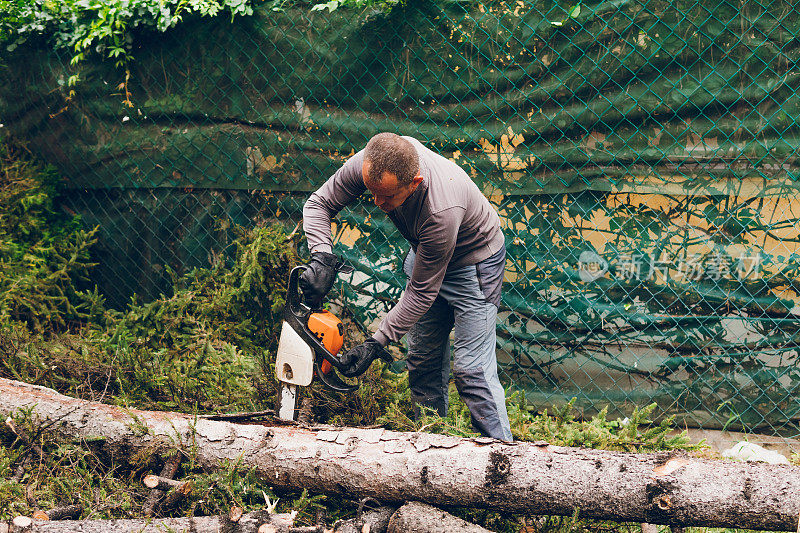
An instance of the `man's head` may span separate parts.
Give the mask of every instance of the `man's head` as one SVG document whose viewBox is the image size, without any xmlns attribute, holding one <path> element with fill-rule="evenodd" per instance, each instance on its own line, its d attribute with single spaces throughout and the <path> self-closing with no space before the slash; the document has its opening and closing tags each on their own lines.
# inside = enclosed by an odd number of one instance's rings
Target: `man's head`
<svg viewBox="0 0 800 533">
<path fill-rule="evenodd" d="M 413 145 L 407 140 L 393 133 L 380 133 L 371 138 L 365 149 L 364 162 L 362 168 L 362 176 L 365 185 L 373 195 L 375 204 L 385 212 L 389 212 L 397 208 L 411 195 L 422 180 L 419 170 L 419 157 Z"/>
</svg>

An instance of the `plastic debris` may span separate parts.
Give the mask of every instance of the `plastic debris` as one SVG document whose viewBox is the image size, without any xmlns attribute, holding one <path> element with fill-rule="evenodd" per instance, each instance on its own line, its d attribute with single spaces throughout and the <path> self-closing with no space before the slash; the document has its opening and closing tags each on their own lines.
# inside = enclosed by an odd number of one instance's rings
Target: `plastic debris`
<svg viewBox="0 0 800 533">
<path fill-rule="evenodd" d="M 735 460 L 755 462 L 765 462 L 771 464 L 790 464 L 788 459 L 779 452 L 768 450 L 758 445 L 744 441 L 740 441 L 730 448 L 722 452 L 721 456 Z"/>
</svg>

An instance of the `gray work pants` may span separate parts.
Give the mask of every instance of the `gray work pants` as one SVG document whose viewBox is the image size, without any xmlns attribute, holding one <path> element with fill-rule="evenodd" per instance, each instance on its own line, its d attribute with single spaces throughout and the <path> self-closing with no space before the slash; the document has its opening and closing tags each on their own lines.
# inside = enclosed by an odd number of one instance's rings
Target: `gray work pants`
<svg viewBox="0 0 800 533">
<path fill-rule="evenodd" d="M 438 296 L 431 307 L 411 329 L 408 334 L 409 347 L 407 361 L 411 394 L 415 415 L 419 414 L 419 405 L 435 409 L 442 416 L 446 416 L 448 407 L 448 386 L 450 378 L 450 333 L 454 328 L 453 376 L 457 390 L 470 412 L 473 426 L 484 435 L 508 441 L 513 440 L 505 404 L 505 394 L 497 373 L 496 348 L 496 319 L 505 262 L 505 248 L 493 256 L 475 265 L 448 270 Z M 416 255 L 411 249 L 404 263 L 404 272 L 410 277 Z"/>
</svg>

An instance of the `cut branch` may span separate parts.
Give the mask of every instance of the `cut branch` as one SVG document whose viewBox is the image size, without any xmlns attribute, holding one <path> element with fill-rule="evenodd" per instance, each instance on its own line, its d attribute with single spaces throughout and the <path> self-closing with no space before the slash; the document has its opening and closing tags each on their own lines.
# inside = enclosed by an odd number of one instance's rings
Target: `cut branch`
<svg viewBox="0 0 800 533">
<path fill-rule="evenodd" d="M 176 413 L 138 411 L 70 398 L 46 388 L 0 379 L 0 417 L 32 405 L 34 415 L 44 424 L 72 438 L 102 438 L 102 444 L 109 452 L 130 453 L 137 450 L 166 451 L 178 444 L 195 452 L 198 465 L 216 469 L 224 461 L 236 461 L 268 480 L 275 487 L 375 498 L 387 504 L 418 500 L 440 507 L 470 506 L 516 513 L 572 516 L 577 508 L 581 517 L 640 523 L 796 531 L 800 509 L 800 469 L 792 466 L 703 460 L 669 452 L 641 454 L 559 447 L 541 443 L 505 443 L 486 438 L 470 439 L 420 433 L 401 433 L 380 429 L 312 428 L 278 425 L 274 426 L 213 421 Z"/>
<path fill-rule="evenodd" d="M 44 457 L 44 453 L 40 446 L 31 440 L 25 432 L 18 429 L 12 417 L 8 416 L 5 421 L 6 426 L 24 443 L 39 456 L 40 461 Z M 15 473 L 10 480 L 15 483 L 20 483 L 22 480 L 28 467 L 30 466 L 31 462 L 29 454 L 26 452 L 22 457 L 20 464 L 16 468 Z"/>
<path fill-rule="evenodd" d="M 53 508 L 46 511 L 39 510 L 34 513 L 32 518 L 35 520 L 63 520 L 67 519 L 74 520 L 78 518 L 83 511 L 83 506 L 79 504 Z"/>
<path fill-rule="evenodd" d="M 172 490 L 168 492 L 162 503 L 162 508 L 166 511 L 175 507 L 186 497 L 193 491 L 193 487 L 191 482 L 183 482 L 178 485 Z"/>
<path fill-rule="evenodd" d="M 186 483 L 172 479 L 154 475 L 148 475 L 143 478 L 143 484 L 150 489 L 156 489 L 162 491 L 166 491 L 172 488 L 180 487 Z"/>
<path fill-rule="evenodd" d="M 177 473 L 181 460 L 181 453 L 176 452 L 167 460 L 162 469 L 160 476 L 146 476 L 144 480 L 145 486 L 152 489 L 147 498 L 143 506 L 143 513 L 145 517 L 151 517 L 153 514 L 158 503 L 164 496 L 164 492 L 173 486 L 168 482 L 179 483 L 172 480 Z"/>
<path fill-rule="evenodd" d="M 40 459 L 44 456 L 44 453 L 40 446 L 31 440 L 27 434 L 23 431 L 19 430 L 16 426 L 12 417 L 8 416 L 6 419 L 5 423 L 20 440 L 31 448 L 35 452 L 36 452 Z"/>
</svg>

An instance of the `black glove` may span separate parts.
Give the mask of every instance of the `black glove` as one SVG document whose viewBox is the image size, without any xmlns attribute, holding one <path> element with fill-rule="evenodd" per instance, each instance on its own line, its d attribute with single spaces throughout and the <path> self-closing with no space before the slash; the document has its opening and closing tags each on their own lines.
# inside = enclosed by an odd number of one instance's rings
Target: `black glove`
<svg viewBox="0 0 800 533">
<path fill-rule="evenodd" d="M 299 285 L 303 293 L 303 302 L 312 309 L 320 309 L 324 297 L 330 290 L 334 282 L 337 275 L 337 270 L 341 263 L 337 256 L 331 253 L 321 252 L 314 252 L 312 256 L 307 268 L 300 274 Z"/>
<path fill-rule="evenodd" d="M 354 377 L 363 374 L 369 367 L 376 358 L 380 358 L 387 362 L 392 362 L 393 360 L 391 356 L 380 344 L 376 339 L 370 338 L 365 342 L 347 351 L 340 359 L 341 363 L 346 367 L 341 373 L 347 377 Z"/>
</svg>

